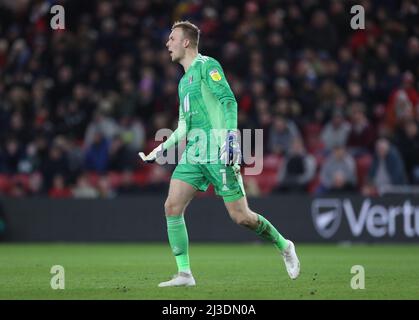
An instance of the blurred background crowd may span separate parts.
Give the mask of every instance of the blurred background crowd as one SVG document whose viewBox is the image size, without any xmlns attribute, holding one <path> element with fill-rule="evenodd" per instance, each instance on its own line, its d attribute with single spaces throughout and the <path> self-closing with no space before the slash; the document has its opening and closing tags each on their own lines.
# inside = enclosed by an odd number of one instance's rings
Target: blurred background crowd
<svg viewBox="0 0 419 320">
<path fill-rule="evenodd" d="M 177 84 L 184 72 L 180 66 L 171 62 L 165 44 L 173 21 L 188 19 L 201 29 L 200 53 L 219 59 L 239 104 L 239 128 L 264 129 L 264 170 L 260 176 L 244 176 L 248 194 L 255 196 L 279 192 L 299 192 L 319 195 L 328 192 L 353 192 L 376 196 L 384 186 L 413 186 L 419 183 L 419 4 L 412 0 L 366 0 L 362 1 L 320 0 L 175 1 L 171 0 L 86 0 L 57 1 L 1 0 L 0 5 L 0 195 L 19 197 L 46 195 L 56 198 L 73 197 L 114 197 L 119 195 L 166 191 L 173 166 L 143 165 L 136 154 L 141 150 L 149 151 L 156 145 L 154 134 L 159 128 L 176 128 L 178 109 Z M 51 30 L 49 7 L 59 3 L 65 7 L 65 30 Z M 357 3 L 365 8 L 365 30 L 352 30 L 350 9 Z"/>
</svg>

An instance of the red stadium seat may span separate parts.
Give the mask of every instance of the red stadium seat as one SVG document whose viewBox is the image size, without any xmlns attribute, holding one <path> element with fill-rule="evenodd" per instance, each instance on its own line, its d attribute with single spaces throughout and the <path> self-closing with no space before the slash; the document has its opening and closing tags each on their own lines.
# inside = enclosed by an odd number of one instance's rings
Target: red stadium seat
<svg viewBox="0 0 419 320">
<path fill-rule="evenodd" d="M 139 186 L 142 186 L 146 184 L 148 175 L 147 171 L 141 170 L 137 170 L 139 171 L 134 172 L 133 179 L 134 183 Z"/>
<path fill-rule="evenodd" d="M 316 138 L 320 136 L 322 129 L 322 128 L 321 124 L 313 122 L 306 124 L 303 128 L 303 134 L 305 138 L 312 137 L 316 137 Z"/>
<path fill-rule="evenodd" d="M 99 179 L 99 175 L 97 173 L 93 172 L 89 172 L 86 174 L 88 182 L 91 186 L 96 187 L 98 186 Z"/>
<path fill-rule="evenodd" d="M 12 182 L 13 184 L 20 183 L 26 191 L 27 190 L 29 189 L 29 180 L 30 178 L 28 174 L 17 174 L 12 177 Z"/>
<path fill-rule="evenodd" d="M 308 193 L 313 194 L 315 193 L 317 189 L 320 185 L 320 176 L 318 172 L 313 179 L 309 184 L 307 189 Z"/>
<path fill-rule="evenodd" d="M 266 171 L 273 172 L 277 173 L 281 167 L 283 163 L 283 157 L 279 155 L 273 154 L 267 154 L 263 159 L 263 170 Z"/>
<path fill-rule="evenodd" d="M 358 181 L 358 186 L 360 187 L 364 185 L 366 181 L 368 173 L 369 170 L 373 159 L 371 155 L 370 154 L 366 154 L 356 158 L 357 175 Z"/>
<path fill-rule="evenodd" d="M 110 184 L 112 188 L 117 188 L 121 185 L 122 179 L 122 174 L 118 172 L 109 172 L 107 176 L 109 180 Z"/>
<path fill-rule="evenodd" d="M 8 175 L 4 174 L 0 174 L 0 192 L 3 193 L 7 193 L 11 185 L 11 180 Z"/>
<path fill-rule="evenodd" d="M 265 195 L 270 193 L 278 184 L 278 180 L 277 182 L 278 177 L 277 173 L 272 171 L 267 170 L 266 172 L 264 169 L 260 175 L 251 176 L 253 180 L 254 179 L 255 179 L 257 183 L 260 190 L 261 194 Z M 246 179 L 246 175 L 245 178 L 243 179 Z"/>
<path fill-rule="evenodd" d="M 308 152 L 314 155 L 318 154 L 323 152 L 324 148 L 324 145 L 320 137 L 322 127 L 320 124 L 316 123 L 309 123 L 304 126 L 303 131 L 303 135 L 306 148 Z"/>
</svg>

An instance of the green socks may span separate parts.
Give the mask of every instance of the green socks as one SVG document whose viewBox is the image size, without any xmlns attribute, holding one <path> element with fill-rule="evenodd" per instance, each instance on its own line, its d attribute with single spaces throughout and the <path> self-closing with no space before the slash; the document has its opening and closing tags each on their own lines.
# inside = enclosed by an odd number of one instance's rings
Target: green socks
<svg viewBox="0 0 419 320">
<path fill-rule="evenodd" d="M 169 241 L 172 251 L 175 257 L 179 272 L 185 272 L 190 273 L 190 269 L 188 249 L 189 241 L 188 236 L 183 214 L 178 216 L 166 216 L 167 222 L 167 229 Z"/>
<path fill-rule="evenodd" d="M 190 273 L 190 268 L 188 248 L 189 244 L 188 235 L 183 214 L 178 216 L 166 216 L 167 222 L 167 229 L 170 246 L 175 257 L 179 272 L 185 272 Z M 262 216 L 258 214 L 258 218 L 259 224 L 255 231 L 260 236 L 264 239 L 273 243 L 278 249 L 282 251 L 288 246 L 288 242 L 277 230 L 271 223 Z"/>
<path fill-rule="evenodd" d="M 273 243 L 281 251 L 287 248 L 288 244 L 288 242 L 277 230 L 269 221 L 262 216 L 258 214 L 259 225 L 256 229 L 255 232 L 264 239 L 269 241 Z"/>
</svg>

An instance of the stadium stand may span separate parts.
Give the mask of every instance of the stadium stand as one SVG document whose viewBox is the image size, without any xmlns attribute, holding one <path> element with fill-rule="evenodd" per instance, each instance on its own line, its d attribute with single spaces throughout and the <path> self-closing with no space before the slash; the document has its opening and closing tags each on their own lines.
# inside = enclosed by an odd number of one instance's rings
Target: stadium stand
<svg viewBox="0 0 419 320">
<path fill-rule="evenodd" d="M 315 0 L 295 1 L 172 1 L 131 1 L 83 0 L 59 1 L 66 7 L 66 29 L 54 31 L 49 26 L 50 13 L 44 8 L 52 1 L 1 1 L 0 13 L 0 194 L 11 197 L 46 196 L 74 196 L 78 184 L 98 190 L 87 194 L 96 197 L 124 193 L 159 192 L 169 180 L 173 166 L 162 166 L 163 170 L 141 164 L 136 153 L 144 148 L 151 150 L 155 144 L 154 135 L 158 128 L 175 128 L 178 110 L 177 85 L 183 70 L 170 61 L 164 45 L 173 22 L 182 19 L 188 19 L 197 24 L 204 35 L 199 51 L 219 59 L 239 103 L 239 128 L 264 128 L 264 172 L 258 176 L 245 178 L 246 182 L 254 186 L 257 194 L 270 194 L 278 185 L 278 174 L 288 150 L 283 148 L 281 137 L 274 137 L 274 120 L 279 116 L 295 124 L 308 152 L 316 158 L 317 173 L 304 192 L 313 193 L 319 190 L 319 173 L 328 154 L 321 137 L 322 130 L 336 112 L 341 113 L 351 129 L 345 142 L 348 152 L 355 158 L 357 177 L 356 193 L 363 192 L 372 162 L 376 137 L 386 137 L 401 154 L 408 181 L 404 186 L 409 187 L 419 182 L 419 155 L 410 154 L 406 145 L 419 145 L 418 123 L 419 119 L 419 12 L 417 2 L 409 0 L 364 0 L 367 29 L 354 31 L 350 27 L 350 8 L 356 1 Z M 53 190 L 60 183 L 68 192 Z M 109 188 L 112 192 L 100 192 L 101 180 L 103 188 Z M 406 122 L 411 126 L 403 135 Z"/>
</svg>

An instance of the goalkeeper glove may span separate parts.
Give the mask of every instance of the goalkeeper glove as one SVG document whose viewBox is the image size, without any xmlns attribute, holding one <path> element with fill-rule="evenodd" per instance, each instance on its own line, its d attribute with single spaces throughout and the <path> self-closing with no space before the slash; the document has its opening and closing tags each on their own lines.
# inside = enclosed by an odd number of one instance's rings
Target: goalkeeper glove
<svg viewBox="0 0 419 320">
<path fill-rule="evenodd" d="M 221 148 L 220 153 L 220 158 L 224 163 L 227 166 L 233 166 L 233 165 L 241 162 L 241 151 L 240 146 L 237 140 L 237 132 L 234 130 L 229 130 L 227 133 L 225 141 Z"/>
<path fill-rule="evenodd" d="M 138 153 L 140 157 L 144 162 L 148 163 L 152 163 L 156 161 L 156 159 L 163 155 L 163 145 L 161 144 L 153 150 L 150 154 L 146 156 L 143 152 L 140 152 Z"/>
</svg>

